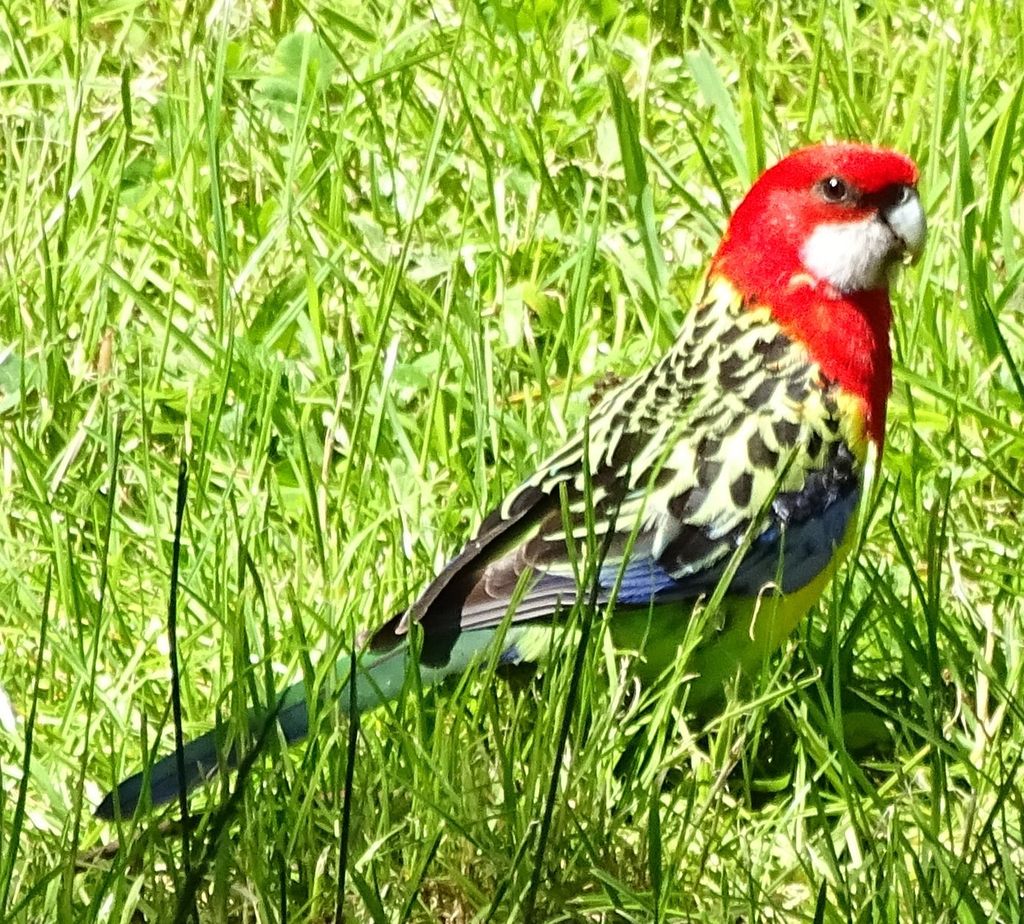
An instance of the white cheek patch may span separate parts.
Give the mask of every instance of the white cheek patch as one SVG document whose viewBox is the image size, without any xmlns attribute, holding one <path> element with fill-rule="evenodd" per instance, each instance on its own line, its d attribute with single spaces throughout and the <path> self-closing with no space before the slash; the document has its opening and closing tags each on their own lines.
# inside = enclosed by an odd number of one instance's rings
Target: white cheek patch
<svg viewBox="0 0 1024 924">
<path fill-rule="evenodd" d="M 813 231 L 801 250 L 801 258 L 808 271 L 819 280 L 828 282 L 841 293 L 882 288 L 887 284 L 887 271 L 899 249 L 897 237 L 884 222 L 869 217 L 858 222 L 821 224 Z"/>
</svg>

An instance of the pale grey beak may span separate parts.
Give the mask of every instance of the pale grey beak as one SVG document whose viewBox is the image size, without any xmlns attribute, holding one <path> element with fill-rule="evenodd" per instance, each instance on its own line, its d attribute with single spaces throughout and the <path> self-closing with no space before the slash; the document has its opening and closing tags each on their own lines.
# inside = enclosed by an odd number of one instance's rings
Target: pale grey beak
<svg viewBox="0 0 1024 924">
<path fill-rule="evenodd" d="M 881 217 L 902 242 L 908 255 L 915 260 L 921 255 L 926 238 L 927 230 L 925 214 L 916 189 L 906 186 L 897 202 L 885 210 Z"/>
</svg>

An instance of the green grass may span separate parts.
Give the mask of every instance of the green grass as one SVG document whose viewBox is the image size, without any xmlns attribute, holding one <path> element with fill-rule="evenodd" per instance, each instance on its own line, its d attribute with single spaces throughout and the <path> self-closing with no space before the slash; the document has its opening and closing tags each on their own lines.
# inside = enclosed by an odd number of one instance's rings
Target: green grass
<svg viewBox="0 0 1024 924">
<path fill-rule="evenodd" d="M 0 729 L 0 920 L 183 921 L 194 899 L 201 921 L 328 921 L 339 903 L 339 866 L 347 850 L 343 905 L 352 921 L 519 921 L 534 901 L 536 921 L 1020 921 L 1024 891 L 1024 657 L 1024 370 L 1024 79 L 1024 12 L 1018 3 L 661 3 L 654 14 L 615 2 L 343 3 L 199 7 L 162 0 L 67 7 L 14 1 L 0 7 L 0 678 L 18 716 L 14 729 Z M 854 138 L 894 145 L 918 159 L 931 232 L 924 258 L 895 292 L 897 365 L 883 485 L 857 558 L 754 690 L 703 729 L 662 698 L 646 711 L 597 626 L 581 670 L 543 858 L 536 850 L 574 658 L 534 683 L 505 685 L 486 670 L 425 698 L 414 691 L 360 723 L 347 837 L 341 837 L 350 730 L 325 707 L 310 744 L 287 752 L 272 745 L 253 767 L 229 812 L 204 814 L 187 841 L 152 818 L 109 826 L 90 811 L 111 784 L 173 741 L 167 632 L 179 460 L 190 468 L 181 542 L 176 643 L 185 734 L 241 718 L 247 704 L 297 676 L 314 683 L 357 634 L 404 606 L 466 538 L 485 511 L 581 420 L 595 384 L 638 368 L 668 345 L 730 210 L 759 170 L 795 146 L 825 138 Z M 218 806 L 236 786 L 228 779 L 192 804 Z"/>
</svg>

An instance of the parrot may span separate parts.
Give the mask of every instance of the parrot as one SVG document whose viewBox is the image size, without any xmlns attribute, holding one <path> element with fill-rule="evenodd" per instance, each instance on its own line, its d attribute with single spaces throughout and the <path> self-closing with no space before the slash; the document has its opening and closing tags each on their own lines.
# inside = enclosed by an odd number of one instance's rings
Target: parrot
<svg viewBox="0 0 1024 924">
<path fill-rule="evenodd" d="M 364 712 L 399 696 L 412 665 L 425 688 L 482 663 L 540 666 L 565 649 L 566 612 L 573 607 L 600 607 L 614 646 L 629 653 L 640 681 L 650 682 L 686 658 L 687 707 L 716 700 L 727 683 L 751 673 L 784 642 L 820 597 L 855 540 L 858 514 L 883 451 L 888 397 L 892 386 L 890 282 L 897 267 L 920 256 L 927 234 L 915 163 L 898 151 L 847 141 L 798 148 L 762 173 L 735 209 L 672 346 L 653 365 L 605 392 L 570 438 L 484 517 L 474 536 L 412 603 L 339 659 L 331 692 L 342 711 Z M 97 806 L 97 816 L 110 819 L 165 802 L 239 763 L 239 747 L 216 728 L 122 782 Z M 249 710 L 252 731 L 275 720 L 286 743 L 298 742 L 310 732 L 306 684 L 298 682 L 279 695 L 274 707 Z M 712 600 L 718 609 L 693 646 L 682 644 L 699 613 Z"/>
</svg>

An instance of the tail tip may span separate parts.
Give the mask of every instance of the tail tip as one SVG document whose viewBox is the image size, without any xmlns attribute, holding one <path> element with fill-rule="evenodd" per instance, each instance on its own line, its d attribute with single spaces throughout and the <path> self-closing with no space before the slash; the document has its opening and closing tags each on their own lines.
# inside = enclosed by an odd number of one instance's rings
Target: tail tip
<svg viewBox="0 0 1024 924">
<path fill-rule="evenodd" d="M 96 818 L 107 821 L 113 821 L 118 813 L 122 816 L 130 815 L 129 807 L 116 798 L 116 790 L 108 793 L 103 799 L 95 808 L 93 813 Z M 121 808 L 119 813 L 115 811 L 115 805 Z"/>
</svg>

